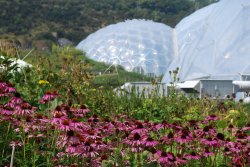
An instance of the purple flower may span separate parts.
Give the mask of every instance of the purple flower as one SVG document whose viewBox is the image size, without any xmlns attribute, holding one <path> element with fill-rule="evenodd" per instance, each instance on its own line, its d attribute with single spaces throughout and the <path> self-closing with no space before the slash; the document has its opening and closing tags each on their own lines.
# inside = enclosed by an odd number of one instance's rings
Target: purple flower
<svg viewBox="0 0 250 167">
<path fill-rule="evenodd" d="M 72 127 L 72 121 L 69 119 L 62 119 L 64 120 L 60 121 L 60 124 L 58 126 L 59 129 L 63 131 L 68 131 L 73 130 Z"/>
<path fill-rule="evenodd" d="M 154 155 L 157 161 L 163 166 L 178 166 L 186 163 L 186 160 L 182 158 L 176 157 L 173 153 L 169 152 L 162 151 L 158 150 L 158 152 L 157 150 L 155 154 L 154 152 Z"/>
<path fill-rule="evenodd" d="M 168 166 L 166 165 L 169 165 L 170 167 L 171 164 L 169 160 L 169 157 L 170 155 L 164 151 L 161 151 L 159 150 L 154 154 L 157 160 L 160 164 Z M 171 157 L 172 159 L 172 154 Z"/>
<path fill-rule="evenodd" d="M 216 138 L 217 136 L 217 139 L 224 141 L 225 139 L 225 138 L 224 134 L 220 133 L 217 133 Z"/>
<path fill-rule="evenodd" d="M 136 133 L 141 134 L 145 134 L 149 131 L 144 127 L 143 123 L 139 122 L 136 122 L 135 126 L 131 133 L 133 134 Z"/>
<path fill-rule="evenodd" d="M 6 105 L 4 106 L 1 105 L 0 108 L 0 113 L 3 115 L 7 115 L 8 116 L 13 114 L 15 110 L 14 108 Z"/>
<path fill-rule="evenodd" d="M 216 133 L 216 129 L 215 129 L 211 126 L 206 126 L 202 129 L 200 129 L 194 130 L 194 131 L 198 137 L 211 136 L 215 136 L 217 132 Z"/>
<path fill-rule="evenodd" d="M 144 137 L 142 140 L 142 144 L 147 147 L 154 147 L 158 145 L 159 143 L 160 142 L 156 141 L 150 137 Z"/>
<path fill-rule="evenodd" d="M 60 96 L 60 94 L 55 91 L 53 92 L 47 91 L 49 92 L 45 92 L 47 93 L 41 98 L 43 99 L 39 100 L 40 103 L 45 104 L 49 102 L 54 100 L 56 98 Z"/>
<path fill-rule="evenodd" d="M 11 93 L 15 93 L 16 91 L 16 90 L 11 83 L 6 83 L 0 82 L 0 96 L 10 96 Z"/>
<path fill-rule="evenodd" d="M 34 114 L 34 112 L 36 108 L 31 106 L 29 103 L 23 103 L 20 105 L 16 106 L 16 108 L 14 112 L 14 114 L 20 116 Z"/>
<path fill-rule="evenodd" d="M 186 153 L 185 158 L 190 159 L 198 160 L 202 157 L 200 155 L 194 152 L 189 153 L 191 154 L 187 154 Z"/>
<path fill-rule="evenodd" d="M 143 142 L 141 141 L 142 139 L 141 135 L 138 133 L 136 133 L 132 134 L 132 133 L 126 138 L 128 139 L 124 139 L 123 143 L 127 144 L 133 147 L 142 146 Z"/>
<path fill-rule="evenodd" d="M 191 141 L 192 139 L 193 138 L 186 134 L 182 134 L 180 135 L 176 138 L 175 139 L 176 142 L 181 143 L 187 143 Z"/>
<path fill-rule="evenodd" d="M 163 129 L 161 128 L 167 129 L 171 127 L 171 126 L 168 122 L 164 120 L 163 122 L 162 120 L 162 123 L 156 125 L 155 128 L 158 130 Z"/>
<path fill-rule="evenodd" d="M 174 135 L 172 132 L 169 132 L 169 134 L 162 137 L 161 141 L 165 144 L 169 144 L 173 142 L 175 136 Z"/>
<path fill-rule="evenodd" d="M 205 120 L 206 121 L 215 121 L 219 119 L 216 115 L 212 114 L 212 115 L 207 116 Z"/>
<path fill-rule="evenodd" d="M 101 139 L 102 138 L 100 134 L 99 135 L 99 130 L 97 129 L 88 129 L 88 130 L 82 133 L 82 136 L 86 138 L 87 139 L 94 139 L 92 140 Z"/>
<path fill-rule="evenodd" d="M 244 131 L 249 131 L 250 129 L 250 123 L 246 125 L 244 125 L 246 126 L 241 129 Z"/>
<path fill-rule="evenodd" d="M 211 139 L 213 138 L 209 137 L 205 139 L 201 139 L 201 143 L 206 146 L 209 146 L 216 147 L 220 144 L 219 143 L 216 139 L 217 138 Z"/>
<path fill-rule="evenodd" d="M 215 154 L 214 153 L 210 151 L 208 147 L 207 146 L 202 154 L 204 157 L 214 156 Z"/>
<path fill-rule="evenodd" d="M 75 110 L 74 115 L 78 117 L 82 117 L 91 111 L 87 108 L 86 107 L 85 105 L 81 105 L 81 107 L 80 108 Z"/>
<path fill-rule="evenodd" d="M 233 156 L 233 161 L 234 167 L 244 167 L 245 166 L 244 163 L 244 158 L 241 156 L 235 156 L 234 158 Z"/>
</svg>

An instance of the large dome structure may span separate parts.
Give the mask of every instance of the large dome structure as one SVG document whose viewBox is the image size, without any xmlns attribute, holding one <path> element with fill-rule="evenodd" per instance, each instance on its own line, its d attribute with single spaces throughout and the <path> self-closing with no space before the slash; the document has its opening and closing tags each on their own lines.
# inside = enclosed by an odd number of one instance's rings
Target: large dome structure
<svg viewBox="0 0 250 167">
<path fill-rule="evenodd" d="M 171 64 L 166 73 L 162 81 L 168 83 L 171 81 L 168 71 L 175 70 L 178 66 L 180 69 L 178 76 L 181 81 L 200 79 L 240 79 L 240 76 L 250 74 L 250 60 L 249 62 L 250 54 L 250 0 L 222 0 L 216 3 L 199 10 L 182 20 L 175 28 L 176 34 L 175 38 L 177 42 L 177 51 L 178 49 L 177 57 Z"/>
<path fill-rule="evenodd" d="M 82 41 L 78 44 L 77 49 L 83 50 L 86 54 L 86 56 L 97 61 L 104 62 L 111 65 L 120 65 L 124 67 L 127 71 L 133 71 L 146 74 L 151 74 L 158 75 L 164 74 L 168 66 L 173 60 L 173 40 L 172 36 L 173 32 L 172 28 L 164 24 L 151 21 L 143 20 L 130 20 L 105 27 L 90 35 L 86 39 Z"/>
</svg>

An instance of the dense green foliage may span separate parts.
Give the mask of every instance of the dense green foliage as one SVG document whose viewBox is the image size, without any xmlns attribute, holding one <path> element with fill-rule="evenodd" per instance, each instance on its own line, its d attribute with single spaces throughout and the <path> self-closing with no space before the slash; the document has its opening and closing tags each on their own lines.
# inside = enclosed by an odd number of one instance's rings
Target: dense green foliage
<svg viewBox="0 0 250 167">
<path fill-rule="evenodd" d="M 197 0 L 193 1 L 189 0 L 140 0 L 136 1 L 132 0 L 100 0 L 96 1 L 90 0 L 73 0 L 71 1 L 65 0 L 2 0 L 0 2 L 1 9 L 0 16 L 0 33 L 2 37 L 10 37 L 23 36 L 29 40 L 39 40 L 44 39 L 52 41 L 55 41 L 57 37 L 65 37 L 77 43 L 89 34 L 102 27 L 128 19 L 138 18 L 139 19 L 148 19 L 164 23 L 171 26 L 175 26 L 183 17 L 189 15 L 197 9 L 214 2 L 216 0 Z"/>
</svg>

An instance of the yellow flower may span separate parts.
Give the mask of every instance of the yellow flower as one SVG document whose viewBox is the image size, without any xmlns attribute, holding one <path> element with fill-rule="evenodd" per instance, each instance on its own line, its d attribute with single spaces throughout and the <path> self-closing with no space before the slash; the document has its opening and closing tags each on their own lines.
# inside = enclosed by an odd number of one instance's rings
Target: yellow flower
<svg viewBox="0 0 250 167">
<path fill-rule="evenodd" d="M 48 84 L 50 83 L 46 80 L 39 80 L 39 84 L 42 85 Z"/>
<path fill-rule="evenodd" d="M 231 110 L 230 109 L 229 114 L 234 115 L 236 114 L 237 116 L 239 113 L 239 111 L 235 110 Z"/>
<path fill-rule="evenodd" d="M 92 92 L 96 92 L 96 89 L 92 89 L 91 88 Z"/>
</svg>

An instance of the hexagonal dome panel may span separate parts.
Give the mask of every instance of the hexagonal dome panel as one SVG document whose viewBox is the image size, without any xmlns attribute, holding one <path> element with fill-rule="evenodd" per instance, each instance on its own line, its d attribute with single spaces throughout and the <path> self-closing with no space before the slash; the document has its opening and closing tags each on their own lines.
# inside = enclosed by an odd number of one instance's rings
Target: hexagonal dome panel
<svg viewBox="0 0 250 167">
<path fill-rule="evenodd" d="M 133 71 L 145 74 L 154 74 L 159 76 L 165 72 L 168 66 L 171 62 L 174 56 L 173 52 L 173 40 L 172 36 L 173 32 L 172 28 L 164 24 L 151 21 L 141 20 L 127 20 L 127 21 L 105 27 L 90 35 L 86 39 L 82 41 L 78 44 L 77 49 L 83 50 L 86 54 L 86 56 L 97 61 L 104 62 L 111 65 L 115 65 L 117 64 L 122 66 L 128 71 Z"/>
</svg>

